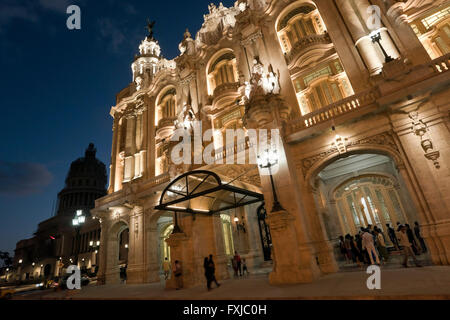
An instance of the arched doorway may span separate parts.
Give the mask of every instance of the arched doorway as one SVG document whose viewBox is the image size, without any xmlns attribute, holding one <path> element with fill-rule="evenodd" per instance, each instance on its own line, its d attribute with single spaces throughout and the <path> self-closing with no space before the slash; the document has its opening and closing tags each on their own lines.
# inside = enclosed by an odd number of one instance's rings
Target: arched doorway
<svg viewBox="0 0 450 320">
<path fill-rule="evenodd" d="M 119 220 L 112 226 L 108 234 L 107 247 L 106 279 L 106 283 L 120 283 L 121 280 L 126 280 L 126 269 L 128 265 L 129 236 L 129 227 L 127 221 Z"/>
<path fill-rule="evenodd" d="M 44 278 L 46 278 L 46 279 L 50 277 L 51 275 L 51 269 L 52 269 L 50 264 L 46 264 L 48 265 L 45 265 L 44 270 Z"/>
<path fill-rule="evenodd" d="M 160 238 L 159 236 L 160 241 L 159 245 L 160 249 L 160 255 L 159 253 L 160 259 L 160 269 L 162 272 L 163 268 L 163 264 L 166 259 L 171 263 L 170 247 L 166 241 L 170 236 L 173 232 L 174 228 L 174 226 L 173 222 L 171 218 L 167 218 L 165 219 L 167 220 L 163 221 L 163 225 L 160 232 Z"/>
<path fill-rule="evenodd" d="M 409 224 L 413 229 L 415 222 L 420 220 L 413 197 L 408 186 L 408 177 L 398 169 L 399 165 L 399 158 L 386 153 L 365 152 L 359 151 L 328 159 L 328 161 L 318 165 L 315 176 L 309 176 L 318 212 L 323 222 L 328 239 L 334 244 L 336 257 L 341 261 L 345 260 L 339 252 L 337 243 L 340 236 L 350 235 L 355 236 L 361 232 L 361 228 L 378 227 L 382 231 L 388 247 L 394 249 L 394 245 L 389 237 L 388 226 L 397 229 L 397 224 Z"/>
</svg>

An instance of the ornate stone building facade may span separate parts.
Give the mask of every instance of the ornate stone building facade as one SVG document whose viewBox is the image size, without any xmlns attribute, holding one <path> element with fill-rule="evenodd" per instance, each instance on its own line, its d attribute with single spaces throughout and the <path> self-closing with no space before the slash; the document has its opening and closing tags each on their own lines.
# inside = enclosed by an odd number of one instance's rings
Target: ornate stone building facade
<svg viewBox="0 0 450 320">
<path fill-rule="evenodd" d="M 274 267 L 269 279 L 273 284 L 310 282 L 327 273 L 339 272 L 332 244 L 339 235 L 352 234 L 369 224 L 385 229 L 386 224 L 420 222 L 434 265 L 450 264 L 450 219 L 449 174 L 450 144 L 449 1 L 415 0 L 402 1 L 360 0 L 318 0 L 312 1 L 250 0 L 237 1 L 232 8 L 211 4 L 202 26 L 194 38 L 187 29 L 179 46 L 181 54 L 171 61 L 161 57 L 161 49 L 150 25 L 150 33 L 142 42 L 132 65 L 133 82 L 117 95 L 117 104 L 110 110 L 114 121 L 110 184 L 107 197 L 97 200 L 93 214 L 101 220 L 102 233 L 99 278 L 109 284 L 119 280 L 119 255 L 122 232 L 129 231 L 128 256 L 128 283 L 158 282 L 162 261 L 166 258 L 183 262 L 185 286 L 195 286 L 203 281 L 203 258 L 212 253 L 216 257 L 218 277 L 228 278 L 227 262 L 236 249 L 252 267 L 259 267 L 272 258 Z M 246 155 L 263 153 L 247 137 L 232 145 L 223 143 L 226 129 L 280 129 L 281 143 L 277 150 L 277 169 L 272 182 L 267 170 L 256 165 L 224 164 L 224 159 L 234 156 L 235 151 L 244 150 Z M 170 157 L 175 145 L 172 138 L 178 128 L 187 130 L 194 119 L 202 122 L 202 132 L 213 128 L 213 151 L 205 144 L 187 157 L 211 151 L 216 163 L 197 162 L 193 165 L 175 165 Z"/>
</svg>

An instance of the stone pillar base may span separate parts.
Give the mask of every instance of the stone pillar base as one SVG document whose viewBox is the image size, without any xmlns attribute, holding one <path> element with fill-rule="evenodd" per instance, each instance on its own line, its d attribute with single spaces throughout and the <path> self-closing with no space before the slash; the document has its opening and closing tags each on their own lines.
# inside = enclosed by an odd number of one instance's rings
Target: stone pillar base
<svg viewBox="0 0 450 320">
<path fill-rule="evenodd" d="M 145 282 L 148 283 L 157 283 L 161 281 L 160 274 L 159 264 L 157 263 L 151 263 L 150 266 L 147 267 L 146 272 L 146 277 Z"/>
<path fill-rule="evenodd" d="M 172 269 L 176 260 L 181 261 L 182 271 L 183 288 L 191 288 L 197 285 L 195 277 L 195 272 L 193 254 L 189 247 L 189 238 L 186 234 L 182 233 L 173 233 L 166 241 L 171 249 L 171 257 Z M 166 289 L 172 289 L 176 288 L 176 280 L 174 275 L 172 274 L 171 278 L 166 283 Z"/>
<path fill-rule="evenodd" d="M 144 266 L 141 265 L 137 266 L 129 265 L 127 269 L 127 284 L 141 284 L 145 283 L 145 270 Z"/>
<path fill-rule="evenodd" d="M 450 220 L 445 220 L 436 223 L 425 226 L 422 228 L 423 236 L 426 242 L 426 244 L 431 256 L 432 262 L 437 265 L 450 265 Z"/>
<path fill-rule="evenodd" d="M 120 269 L 119 267 L 108 270 L 105 274 L 105 284 L 120 284 Z"/>
<path fill-rule="evenodd" d="M 295 219 L 291 214 L 286 211 L 275 212 L 269 213 L 267 221 L 271 231 L 273 247 L 273 251 L 274 267 L 272 272 L 269 276 L 269 282 L 273 285 L 304 283 L 308 283 L 319 277 L 319 271 L 312 258 L 310 247 L 302 247 L 298 245 L 296 230 L 294 224 Z"/>
</svg>

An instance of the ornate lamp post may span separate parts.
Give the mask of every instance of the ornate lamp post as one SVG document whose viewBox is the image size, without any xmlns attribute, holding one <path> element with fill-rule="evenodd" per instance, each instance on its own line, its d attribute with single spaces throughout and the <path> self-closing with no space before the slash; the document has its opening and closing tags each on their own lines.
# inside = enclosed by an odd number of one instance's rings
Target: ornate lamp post
<svg viewBox="0 0 450 320">
<path fill-rule="evenodd" d="M 387 53 L 381 43 L 382 38 L 381 37 L 381 33 L 378 31 L 373 31 L 370 36 L 372 40 L 373 43 L 378 43 L 379 46 L 382 51 L 385 58 L 385 62 L 387 63 L 396 60 L 387 54 Z"/>
<path fill-rule="evenodd" d="M 284 211 L 284 209 L 279 202 L 275 187 L 274 181 L 271 168 L 278 164 L 278 155 L 276 150 L 270 150 L 268 149 L 264 151 L 262 155 L 258 156 L 258 163 L 260 168 L 263 169 L 268 169 L 272 186 L 273 198 L 274 203 L 273 204 L 272 212 L 275 212 Z"/>
<path fill-rule="evenodd" d="M 76 228 L 76 240 L 77 238 L 76 253 L 75 260 L 74 264 L 77 265 L 78 263 L 78 256 L 80 248 L 79 247 L 80 244 L 78 238 L 79 240 L 81 226 L 86 222 L 86 216 L 84 215 L 82 210 L 77 210 L 76 213 L 75 217 L 72 221 L 73 226 Z"/>
</svg>

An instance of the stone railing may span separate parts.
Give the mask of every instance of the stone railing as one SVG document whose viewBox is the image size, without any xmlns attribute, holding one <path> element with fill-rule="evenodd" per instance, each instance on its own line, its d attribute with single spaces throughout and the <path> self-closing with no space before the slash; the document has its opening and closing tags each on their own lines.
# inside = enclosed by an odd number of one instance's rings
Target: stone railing
<svg viewBox="0 0 450 320">
<path fill-rule="evenodd" d="M 157 130 L 167 127 L 174 127 L 175 125 L 175 121 L 178 119 L 175 117 L 167 117 L 169 118 L 164 118 L 160 119 L 158 123 Z"/>
<path fill-rule="evenodd" d="M 434 60 L 430 63 L 429 62 L 429 67 L 432 68 L 435 73 L 441 73 L 446 72 L 450 70 L 450 53 Z"/>
<path fill-rule="evenodd" d="M 325 34 L 316 34 L 310 35 L 300 39 L 299 41 L 295 43 L 295 44 L 290 51 L 285 57 L 288 64 L 289 64 L 294 60 L 297 55 L 305 49 L 311 46 L 319 44 L 329 44 L 331 43 L 331 39 L 328 33 L 323 33 Z"/>
<path fill-rule="evenodd" d="M 158 176 L 154 177 L 153 177 L 147 180 L 143 183 L 139 185 L 139 190 L 143 190 L 141 191 L 147 190 L 162 184 L 170 181 L 170 177 L 169 173 L 165 173 Z"/>
<path fill-rule="evenodd" d="M 373 89 L 361 93 L 349 97 L 327 106 L 316 111 L 305 115 L 298 119 L 293 120 L 287 123 L 286 129 L 289 134 L 305 129 L 310 128 L 319 124 L 336 118 L 362 108 L 363 107 L 375 103 L 379 95 L 377 91 Z"/>
<path fill-rule="evenodd" d="M 124 191 L 122 190 L 117 191 L 117 192 L 107 195 L 106 196 L 96 200 L 95 202 L 95 206 L 96 208 L 101 207 L 110 203 L 118 200 L 124 197 Z"/>
<path fill-rule="evenodd" d="M 225 146 L 221 149 L 219 149 L 215 150 L 215 161 L 218 162 L 223 161 L 224 163 L 228 155 L 234 154 L 235 158 L 239 152 L 245 151 L 249 149 L 251 145 L 249 137 L 246 137 L 245 140 L 238 143 L 234 143 L 231 145 Z"/>
<path fill-rule="evenodd" d="M 213 95 L 214 99 L 218 98 L 219 97 L 224 94 L 231 92 L 235 92 L 237 91 L 239 87 L 239 83 L 235 82 L 237 83 L 225 83 L 220 85 L 215 88 Z"/>
</svg>

